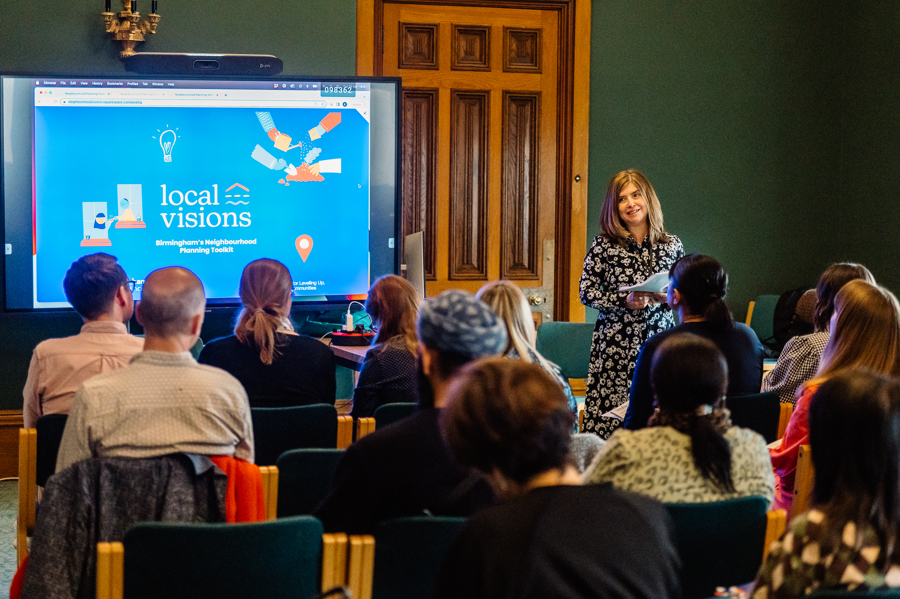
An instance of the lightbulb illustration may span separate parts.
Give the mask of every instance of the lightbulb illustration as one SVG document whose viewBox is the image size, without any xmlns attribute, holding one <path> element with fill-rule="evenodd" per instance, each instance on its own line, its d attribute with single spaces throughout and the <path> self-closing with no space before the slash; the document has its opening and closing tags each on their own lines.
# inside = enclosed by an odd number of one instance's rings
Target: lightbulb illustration
<svg viewBox="0 0 900 599">
<path fill-rule="evenodd" d="M 171 156 L 177 137 L 176 133 L 173 130 L 169 129 L 161 133 L 159 140 L 160 145 L 163 151 L 165 162 L 172 162 L 172 156 Z"/>
</svg>

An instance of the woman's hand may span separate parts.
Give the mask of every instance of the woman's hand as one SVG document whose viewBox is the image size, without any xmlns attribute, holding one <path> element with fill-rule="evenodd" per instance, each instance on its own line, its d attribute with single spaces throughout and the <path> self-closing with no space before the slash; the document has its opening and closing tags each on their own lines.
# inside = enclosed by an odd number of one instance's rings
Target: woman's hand
<svg viewBox="0 0 900 599">
<path fill-rule="evenodd" d="M 666 302 L 666 293 L 631 292 L 626 299 L 626 305 L 629 309 L 636 310 L 644 309 L 652 305 L 661 304 Z"/>
</svg>

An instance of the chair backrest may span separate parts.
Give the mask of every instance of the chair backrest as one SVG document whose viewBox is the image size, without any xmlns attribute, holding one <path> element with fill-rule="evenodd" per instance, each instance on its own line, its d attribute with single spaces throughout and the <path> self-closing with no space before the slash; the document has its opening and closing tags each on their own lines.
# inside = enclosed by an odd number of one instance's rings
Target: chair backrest
<svg viewBox="0 0 900 599">
<path fill-rule="evenodd" d="M 281 455 L 276 462 L 279 474 L 278 497 L 278 517 L 312 514 L 314 510 L 330 491 L 337 466 L 344 452 L 338 449 L 309 448 L 288 451 Z"/>
<path fill-rule="evenodd" d="M 313 517 L 303 516 L 262 523 L 246 524 L 188 524 L 140 523 L 131 528 L 124 537 L 124 595 L 129 599 L 196 599 L 200 597 L 215 597 L 219 599 L 243 599 L 249 597 L 265 597 L 269 599 L 291 599 L 312 597 L 319 592 L 319 566 L 322 554 L 322 524 Z"/>
<path fill-rule="evenodd" d="M 325 404 L 279 408 L 251 408 L 256 455 L 255 462 L 259 465 L 275 465 L 280 454 L 292 449 L 318 447 L 325 448 L 336 448 L 338 435 L 337 412 L 333 405 Z"/>
<path fill-rule="evenodd" d="M 559 366 L 561 374 L 567 379 L 587 379 L 594 324 L 590 323 L 556 322 L 548 322 L 540 325 L 537 331 L 536 349 L 543 357 Z"/>
<path fill-rule="evenodd" d="M 465 522 L 465 518 L 437 517 L 406 517 L 386 521 L 377 525 L 374 532 L 375 544 L 375 556 L 372 599 L 422 599 L 430 596 L 433 584 L 446 553 Z"/>
<path fill-rule="evenodd" d="M 726 397 L 726 406 L 730 410 L 732 423 L 737 426 L 748 428 L 755 431 L 764 437 L 768 444 L 778 439 L 779 424 L 781 416 L 780 398 L 776 391 L 761 393 L 731 396 Z"/>
<path fill-rule="evenodd" d="M 762 562 L 767 527 L 766 502 L 762 497 L 746 497 L 737 499 L 706 503 L 672 503 L 664 505 L 675 525 L 676 540 L 682 562 L 682 591 L 684 599 L 699 599 L 713 596 L 717 586 L 727 587 L 746 584 L 754 579 Z"/>
<path fill-rule="evenodd" d="M 756 297 L 752 311 L 751 319 L 747 324 L 754 330 L 761 342 L 770 341 L 774 333 L 774 316 L 777 303 L 780 295 L 761 295 Z"/>
<path fill-rule="evenodd" d="M 410 402 L 399 402 L 385 404 L 376 408 L 373 414 L 377 427 L 381 429 L 387 426 L 414 414 L 417 408 L 418 404 Z"/>
<path fill-rule="evenodd" d="M 54 473 L 60 444 L 67 420 L 67 414 L 53 414 L 43 416 L 34 424 L 37 432 L 37 444 L 36 485 L 45 486 L 48 478 Z"/>
</svg>

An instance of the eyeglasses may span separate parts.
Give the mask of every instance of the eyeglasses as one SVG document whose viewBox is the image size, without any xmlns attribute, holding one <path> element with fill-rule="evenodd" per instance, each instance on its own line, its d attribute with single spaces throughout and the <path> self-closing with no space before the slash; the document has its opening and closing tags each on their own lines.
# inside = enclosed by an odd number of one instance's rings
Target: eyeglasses
<svg viewBox="0 0 900 599">
<path fill-rule="evenodd" d="M 128 282 L 128 286 L 129 288 L 132 293 L 135 289 L 137 281 L 133 279 L 129 279 Z"/>
</svg>

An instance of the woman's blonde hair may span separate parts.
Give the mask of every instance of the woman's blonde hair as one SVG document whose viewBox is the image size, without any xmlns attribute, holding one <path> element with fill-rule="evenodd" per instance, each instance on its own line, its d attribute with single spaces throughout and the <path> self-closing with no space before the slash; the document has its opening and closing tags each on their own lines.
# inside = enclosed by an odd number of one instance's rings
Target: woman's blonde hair
<svg viewBox="0 0 900 599">
<path fill-rule="evenodd" d="M 668 235 L 664 229 L 662 212 L 659 200 L 649 180 L 639 171 L 632 169 L 628 169 L 617 174 L 610 180 L 600 215 L 600 229 L 607 238 L 624 246 L 631 234 L 620 218 L 618 207 L 618 199 L 623 189 L 630 184 L 635 184 L 645 201 L 647 207 L 650 243 L 654 245 L 668 240 Z"/>
<path fill-rule="evenodd" d="M 838 372 L 853 367 L 865 367 L 877 373 L 892 376 L 900 376 L 900 304 L 895 296 L 885 288 L 857 279 L 845 284 L 835 297 L 834 305 L 837 318 L 829 340 L 823 352 L 817 379 L 829 378 Z"/>
<path fill-rule="evenodd" d="M 291 298 L 293 287 L 292 278 L 286 266 L 280 262 L 270 259 L 260 259 L 249 263 L 244 269 L 241 277 L 239 293 L 243 306 L 239 314 L 234 330 L 235 335 L 241 343 L 255 346 L 259 349 L 261 361 L 265 364 L 271 364 L 277 353 L 275 332 L 279 329 L 294 330 L 290 320 Z"/>
<path fill-rule="evenodd" d="M 366 304 L 366 309 L 373 322 L 378 328 L 373 344 L 380 344 L 397 337 L 403 338 L 405 347 L 416 356 L 418 342 L 416 326 L 420 304 L 420 298 L 414 287 L 405 279 L 396 275 L 386 275 L 376 280 L 370 288 Z"/>
<path fill-rule="evenodd" d="M 536 351 L 536 334 L 534 324 L 526 297 L 519 287 L 512 282 L 501 280 L 485 284 L 476 294 L 476 297 L 488 305 L 506 325 L 508 336 L 507 346 L 502 355 L 507 357 L 514 348 L 521 359 L 526 362 L 532 362 L 533 355 L 539 365 L 548 370 L 552 370 L 551 364 Z"/>
</svg>

